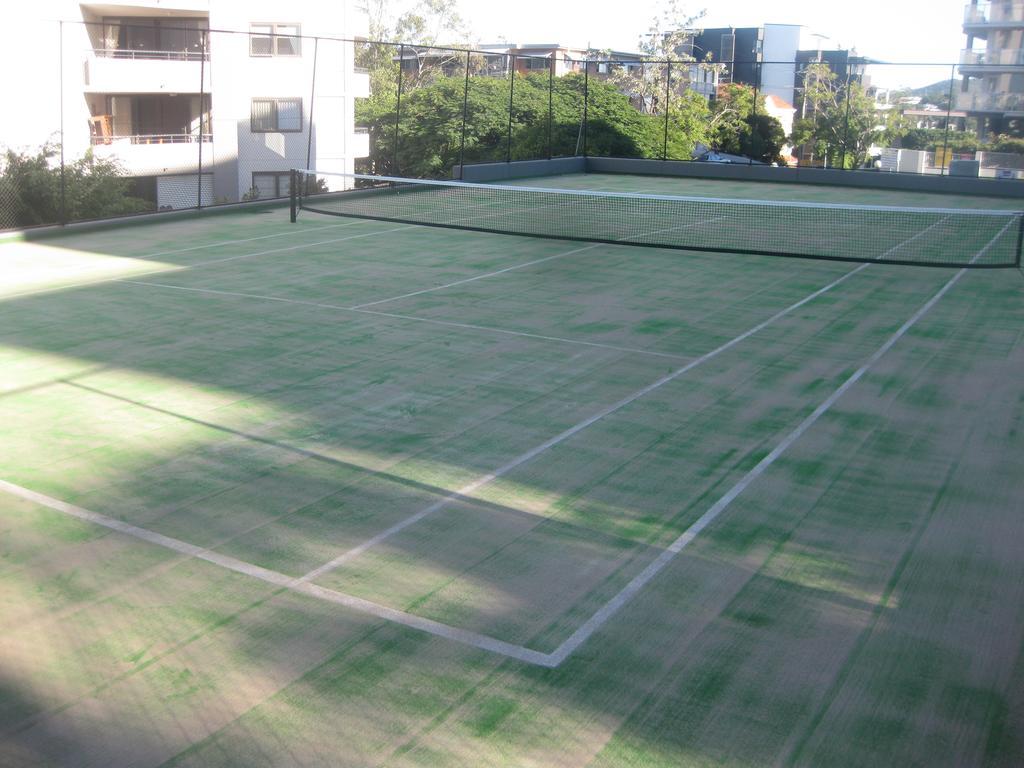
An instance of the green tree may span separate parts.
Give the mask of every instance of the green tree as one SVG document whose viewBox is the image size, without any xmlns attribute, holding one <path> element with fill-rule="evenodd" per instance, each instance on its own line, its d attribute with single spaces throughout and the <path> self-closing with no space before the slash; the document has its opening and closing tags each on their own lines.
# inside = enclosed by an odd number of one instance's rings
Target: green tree
<svg viewBox="0 0 1024 768">
<path fill-rule="evenodd" d="M 1009 135 L 1001 134 L 994 137 L 990 146 L 986 148 L 989 151 L 995 152 L 1024 154 L 1024 138 L 1015 137 Z"/>
<path fill-rule="evenodd" d="M 831 167 L 859 168 L 866 162 L 869 148 L 881 133 L 878 128 L 873 99 L 866 92 L 862 84 L 856 80 L 841 79 L 824 63 L 812 63 L 805 70 L 803 96 L 807 117 L 794 121 L 792 143 L 810 150 L 815 157 L 825 159 Z"/>
<path fill-rule="evenodd" d="M 732 83 L 721 87 L 711 109 L 712 113 L 709 136 L 711 144 L 719 151 L 740 155 L 768 163 L 783 163 L 781 154 L 786 138 L 781 123 L 775 118 L 767 114 L 766 98 L 758 93 L 755 110 L 755 89 L 742 84 Z"/>
<path fill-rule="evenodd" d="M 4 153 L 0 175 L 0 198 L 8 212 L 2 219 L 2 225 L 18 227 L 57 223 L 61 217 L 61 171 L 55 161 L 60 149 L 48 142 L 35 153 L 25 152 L 19 153 L 9 149 Z M 152 210 L 153 203 L 130 195 L 131 180 L 125 177 L 121 166 L 113 160 L 96 159 L 90 149 L 83 157 L 65 165 L 64 194 L 67 221 L 72 221 L 111 217 Z"/>
</svg>

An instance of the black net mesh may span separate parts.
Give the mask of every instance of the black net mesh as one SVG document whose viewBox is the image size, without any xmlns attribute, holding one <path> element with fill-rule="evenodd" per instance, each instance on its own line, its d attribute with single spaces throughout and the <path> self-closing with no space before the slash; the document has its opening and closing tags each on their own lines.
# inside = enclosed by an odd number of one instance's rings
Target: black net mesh
<svg viewBox="0 0 1024 768">
<path fill-rule="evenodd" d="M 1020 212 L 791 203 L 594 192 L 452 182 L 427 182 L 416 180 L 299 172 L 297 208 L 320 213 L 507 234 L 704 251 L 932 266 L 1012 266 L 1019 263 L 1022 216 Z"/>
</svg>

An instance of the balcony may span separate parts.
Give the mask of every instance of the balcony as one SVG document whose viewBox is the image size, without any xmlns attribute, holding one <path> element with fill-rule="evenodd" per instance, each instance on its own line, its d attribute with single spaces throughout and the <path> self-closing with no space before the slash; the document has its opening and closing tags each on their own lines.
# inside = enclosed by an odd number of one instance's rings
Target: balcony
<svg viewBox="0 0 1024 768">
<path fill-rule="evenodd" d="M 965 7 L 963 27 L 965 32 L 976 37 L 985 38 L 989 30 L 998 29 L 1024 29 L 1024 2 L 1017 0 L 1010 0 L 1003 2 L 981 3 L 977 5 L 969 5 Z"/>
<path fill-rule="evenodd" d="M 210 66 L 203 67 L 203 53 L 191 51 L 158 51 L 111 49 L 88 50 L 84 63 L 84 89 L 86 93 L 192 93 L 209 92 L 211 87 Z"/>
<path fill-rule="evenodd" d="M 960 63 L 960 73 L 971 76 L 980 76 L 1020 71 L 1024 68 L 1024 49 L 1005 49 L 992 51 L 986 50 L 969 50 L 961 50 Z"/>
<path fill-rule="evenodd" d="M 969 112 L 986 112 L 1002 114 L 1024 113 L 1024 94 L 1010 93 L 985 92 L 981 88 L 976 89 L 972 88 L 966 93 L 957 93 L 957 109 Z"/>
<path fill-rule="evenodd" d="M 198 166 L 200 140 L 204 144 L 203 153 L 208 163 L 213 163 L 212 135 L 156 134 L 148 135 L 92 137 L 94 157 L 115 160 L 121 164 L 127 174 L 133 176 L 155 175 L 194 172 Z"/>
</svg>

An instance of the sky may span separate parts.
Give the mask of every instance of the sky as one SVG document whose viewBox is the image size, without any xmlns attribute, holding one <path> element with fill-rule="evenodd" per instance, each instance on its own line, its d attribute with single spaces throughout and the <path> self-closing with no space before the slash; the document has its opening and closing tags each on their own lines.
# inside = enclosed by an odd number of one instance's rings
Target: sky
<svg viewBox="0 0 1024 768">
<path fill-rule="evenodd" d="M 734 26 L 759 26 L 765 23 L 803 24 L 806 47 L 817 47 L 814 33 L 824 35 L 823 47 L 856 48 L 860 55 L 891 62 L 955 62 L 966 42 L 961 26 L 966 0 L 857 0 L 848 3 L 831 0 L 680 0 L 679 7 L 691 15 L 707 7 L 707 14 L 697 25 L 705 27 Z M 512 42 L 546 42 L 634 51 L 639 35 L 647 30 L 651 20 L 667 6 L 667 0 L 594 0 L 590 2 L 538 0 L 514 0 L 507 2 L 460 0 L 462 12 L 479 42 L 491 42 L 503 38 Z M 948 68 L 874 67 L 871 73 L 874 82 L 890 87 L 923 85 L 949 78 Z"/>
</svg>

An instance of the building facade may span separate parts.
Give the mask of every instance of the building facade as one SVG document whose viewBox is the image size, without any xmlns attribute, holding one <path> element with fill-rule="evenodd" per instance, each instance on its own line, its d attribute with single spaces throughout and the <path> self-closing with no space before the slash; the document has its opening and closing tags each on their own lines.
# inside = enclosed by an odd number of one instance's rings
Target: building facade
<svg viewBox="0 0 1024 768">
<path fill-rule="evenodd" d="M 701 63 L 720 64 L 716 83 L 737 83 L 757 88 L 766 95 L 771 95 L 790 105 L 794 102 L 795 64 L 800 43 L 801 26 L 786 24 L 766 24 L 760 27 L 740 27 L 713 28 L 692 31 L 680 52 Z"/>
<path fill-rule="evenodd" d="M 963 30 L 967 38 L 965 49 L 961 53 L 959 72 L 964 78 L 957 100 L 957 107 L 976 119 L 980 137 L 1007 132 L 1024 118 L 1024 3 L 1019 0 L 995 0 L 986 3 L 973 0 L 965 9 Z M 980 40 L 985 47 L 975 47 Z"/>
<path fill-rule="evenodd" d="M 364 38 L 369 34 L 366 10 L 351 0 L 327 4 L 309 0 L 294 0 L 286 6 L 264 0 L 133 0 L 98 4 L 60 3 L 60 40 L 54 58 L 60 62 L 64 154 L 71 161 L 91 149 L 94 157 L 114 159 L 135 182 L 135 194 L 152 200 L 160 210 L 288 195 L 288 169 L 307 166 L 324 171 L 353 172 L 355 159 L 368 155 L 368 136 L 355 132 L 355 98 L 369 96 L 369 76 L 355 70 L 353 44 L 312 36 Z M 48 127 L 42 124 L 35 133 L 45 137 Z M 41 40 L 57 39 L 56 31 Z"/>
</svg>

